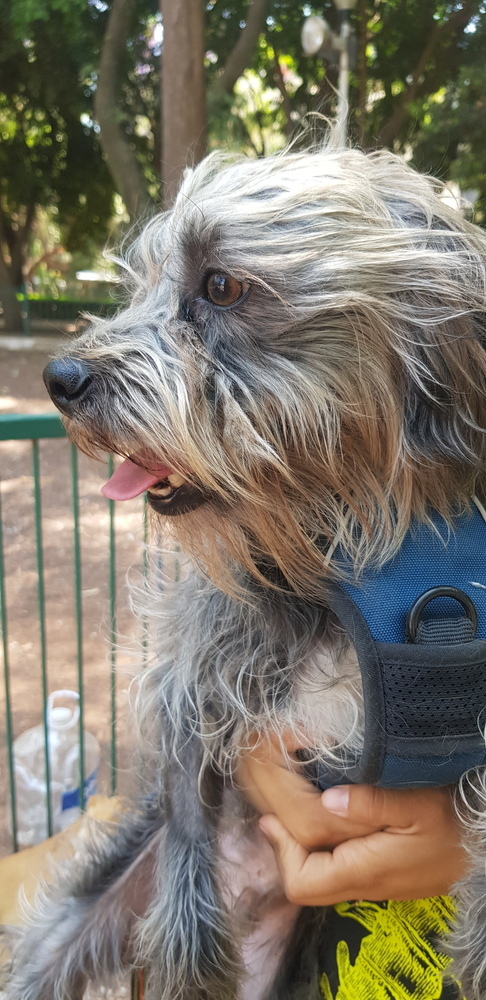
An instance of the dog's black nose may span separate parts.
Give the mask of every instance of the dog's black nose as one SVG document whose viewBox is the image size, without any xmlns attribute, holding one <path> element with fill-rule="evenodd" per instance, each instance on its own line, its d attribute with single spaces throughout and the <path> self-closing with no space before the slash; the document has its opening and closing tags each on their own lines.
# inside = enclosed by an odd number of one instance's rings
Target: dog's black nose
<svg viewBox="0 0 486 1000">
<path fill-rule="evenodd" d="M 68 409 L 71 403 L 77 402 L 86 396 L 92 381 L 90 374 L 86 366 L 80 361 L 70 358 L 64 358 L 52 361 L 44 369 L 43 376 L 46 387 L 54 403 L 61 409 Z"/>
</svg>

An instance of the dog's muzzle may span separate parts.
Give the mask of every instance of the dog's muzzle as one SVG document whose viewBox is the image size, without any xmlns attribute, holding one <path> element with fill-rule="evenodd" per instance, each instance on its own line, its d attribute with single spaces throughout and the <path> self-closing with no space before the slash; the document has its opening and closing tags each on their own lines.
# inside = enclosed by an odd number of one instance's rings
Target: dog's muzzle
<svg viewBox="0 0 486 1000">
<path fill-rule="evenodd" d="M 48 393 L 55 405 L 66 415 L 70 415 L 74 406 L 78 404 L 81 400 L 85 400 L 90 391 L 92 384 L 92 378 L 87 368 L 81 361 L 70 358 L 52 360 L 44 369 L 43 376 Z"/>
<path fill-rule="evenodd" d="M 206 502 L 208 497 L 202 490 L 192 483 L 182 480 L 176 483 L 171 483 L 170 469 L 163 469 L 160 480 L 153 476 L 151 482 L 143 483 L 141 487 L 131 485 L 125 486 L 125 493 L 116 493 L 104 488 L 105 495 L 114 499 L 128 499 L 147 490 L 147 500 L 154 511 L 167 516 L 177 516 L 195 509 Z M 87 366 L 80 360 L 68 357 L 51 361 L 44 370 L 43 377 L 48 393 L 58 409 L 67 416 L 74 416 L 79 403 L 87 401 L 93 387 L 93 379 Z M 133 462 L 125 461 L 124 465 L 135 467 Z M 142 468 L 142 481 L 144 477 Z"/>
<path fill-rule="evenodd" d="M 101 490 L 104 495 L 113 500 L 127 500 L 146 493 L 148 503 L 158 513 L 170 516 L 176 516 L 197 508 L 208 499 L 200 488 L 186 479 L 179 473 L 159 461 L 157 455 L 144 451 L 140 455 L 127 458 L 121 463 Z"/>
</svg>

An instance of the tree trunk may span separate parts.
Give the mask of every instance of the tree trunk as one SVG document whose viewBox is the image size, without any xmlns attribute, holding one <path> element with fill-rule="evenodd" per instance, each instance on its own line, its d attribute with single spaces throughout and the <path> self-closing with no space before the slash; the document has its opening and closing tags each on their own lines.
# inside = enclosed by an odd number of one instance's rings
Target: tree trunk
<svg viewBox="0 0 486 1000">
<path fill-rule="evenodd" d="M 6 279 L 2 276 L 0 267 L 0 303 L 3 315 L 3 324 L 5 333 L 19 333 L 23 332 L 23 319 L 21 307 L 16 295 L 16 287 L 8 283 L 8 278 Z"/>
<path fill-rule="evenodd" d="M 274 81 L 282 96 L 282 106 L 285 116 L 285 125 L 284 129 L 287 139 L 291 138 L 294 130 L 294 126 L 291 117 L 292 105 L 289 93 L 288 93 L 279 60 L 279 53 L 273 43 L 274 67 Z"/>
<path fill-rule="evenodd" d="M 120 121 L 120 113 L 117 100 L 126 47 L 133 21 L 136 7 L 136 0 L 113 0 L 101 52 L 97 87 L 94 98 L 94 112 L 100 128 L 100 142 L 116 186 L 132 220 L 144 212 L 150 200 L 142 169 Z"/>
<path fill-rule="evenodd" d="M 17 298 L 17 292 L 23 284 L 23 264 L 25 252 L 31 233 L 34 220 L 36 207 L 32 201 L 25 209 L 23 223 L 14 229 L 2 211 L 0 211 L 0 301 L 3 312 L 4 328 L 6 332 L 13 333 L 23 332 L 24 324 L 21 305 Z"/>
<path fill-rule="evenodd" d="M 258 38 L 264 26 L 268 0 L 249 0 L 245 21 L 245 26 L 242 30 L 234 47 L 228 57 L 222 72 L 217 81 L 217 86 L 227 93 L 232 93 L 235 84 L 250 63 Z"/>
<path fill-rule="evenodd" d="M 357 59 L 358 89 L 358 100 L 356 112 L 357 126 L 357 133 L 359 144 L 363 148 L 365 144 L 367 89 L 367 72 L 366 49 L 368 38 L 368 32 L 367 27 L 368 17 L 367 4 L 366 0 L 358 0 L 358 36 Z"/>
<path fill-rule="evenodd" d="M 4 330 L 8 333 L 15 333 L 23 331 L 23 322 L 21 306 L 17 298 L 16 293 L 22 283 L 22 273 L 14 272 L 13 268 L 6 262 L 3 251 L 0 245 L 0 302 L 3 312 Z"/>
<path fill-rule="evenodd" d="M 169 206 L 175 197 L 185 165 L 196 163 L 206 154 L 206 124 L 204 58 L 204 6 L 202 0 L 161 0 L 161 9 L 164 33 L 163 41 L 161 82 L 162 88 L 162 156 L 161 172 L 164 186 L 164 203 Z"/>
</svg>

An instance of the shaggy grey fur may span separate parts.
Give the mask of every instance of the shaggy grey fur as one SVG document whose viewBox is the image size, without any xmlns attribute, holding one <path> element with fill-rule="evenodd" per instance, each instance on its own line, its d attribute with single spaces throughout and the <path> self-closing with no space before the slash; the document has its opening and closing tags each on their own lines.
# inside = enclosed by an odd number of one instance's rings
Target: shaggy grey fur
<svg viewBox="0 0 486 1000">
<path fill-rule="evenodd" d="M 416 174 L 390 154 L 329 149 L 313 154 L 283 154 L 257 162 L 212 157 L 187 175 L 173 210 L 149 223 L 127 261 L 131 301 L 114 319 L 95 322 L 69 352 L 87 378 L 80 391 L 60 403 L 71 438 L 90 455 L 111 449 L 147 468 L 159 464 L 177 473 L 177 489 L 158 483 L 147 494 L 155 514 L 171 514 L 171 530 L 194 563 L 189 579 L 174 586 L 171 600 L 156 590 L 142 598 L 153 629 L 154 663 L 140 678 L 137 708 L 154 783 L 148 801 L 55 898 L 43 901 L 18 953 L 9 1000 L 78 1000 L 86 980 L 111 981 L 123 967 L 144 966 L 151 1000 L 304 1000 L 317 999 L 324 912 L 301 911 L 287 903 L 254 818 L 232 787 L 238 758 L 252 738 L 292 730 L 314 758 L 337 758 L 340 747 L 361 748 L 363 720 L 360 678 L 352 648 L 326 607 L 326 583 L 341 572 L 336 553 L 344 550 L 358 577 L 363 567 L 382 565 L 397 551 L 414 518 L 425 521 L 433 508 L 449 519 L 485 489 L 486 453 L 484 414 L 486 375 L 484 329 L 486 236 L 441 201 L 439 184 Z M 481 954 L 486 954 L 484 854 L 477 879 L 462 889 L 476 918 L 455 940 L 471 999 L 486 997 Z M 254 856 L 262 856 L 265 878 L 252 885 L 243 880 Z M 257 937 L 269 914 L 279 928 L 273 943 Z M 261 977 L 248 970 L 252 940 L 257 943 Z M 229 298 L 218 304 L 210 295 L 214 275 Z"/>
</svg>

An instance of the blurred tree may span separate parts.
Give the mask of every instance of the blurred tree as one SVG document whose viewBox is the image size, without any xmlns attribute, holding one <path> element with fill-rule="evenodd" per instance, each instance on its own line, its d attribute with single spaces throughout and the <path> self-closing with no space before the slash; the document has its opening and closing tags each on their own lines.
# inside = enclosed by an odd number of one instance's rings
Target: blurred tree
<svg viewBox="0 0 486 1000">
<path fill-rule="evenodd" d="M 337 58 L 331 63 L 301 54 L 300 32 L 305 15 L 322 13 L 336 30 L 338 22 L 333 0 L 305 3 L 283 0 L 161 0 L 165 32 L 157 0 L 0 0 L 0 135 L 0 285 L 15 284 L 21 280 L 22 263 L 38 205 L 54 205 L 70 246 L 104 232 L 112 207 L 113 186 L 120 192 L 132 218 L 144 212 L 149 202 L 160 202 L 160 165 L 163 160 L 175 183 L 187 150 L 194 160 L 203 154 L 205 135 L 210 145 L 224 145 L 262 156 L 297 135 L 310 111 L 332 116 L 336 104 Z M 368 149 L 384 145 L 402 152 L 419 165 L 485 194 L 484 63 L 486 24 L 486 0 L 358 0 L 353 17 L 356 30 L 357 64 L 351 80 L 350 137 Z M 203 57 L 205 68 L 208 127 L 203 116 Z M 327 128 L 325 120 L 316 118 L 312 127 L 315 138 Z M 183 64 L 197 75 L 182 77 Z M 164 115 L 161 123 L 161 78 Z M 161 135 L 165 133 L 163 158 Z"/>
<path fill-rule="evenodd" d="M 442 87 L 450 85 L 457 79 L 461 65 L 469 58 L 472 35 L 471 30 L 484 7 L 482 0 L 464 0 L 460 2 L 444 2 L 436 0 L 382 0 L 377 6 L 364 5 L 367 22 L 365 57 L 367 65 L 366 121 L 363 128 L 364 140 L 369 145 L 403 148 L 411 140 L 414 130 L 420 128 L 428 99 Z"/>
<path fill-rule="evenodd" d="M 164 34 L 160 80 L 163 110 L 161 122 L 157 89 L 153 84 L 154 59 L 159 50 L 152 43 L 151 52 L 140 53 L 140 42 L 145 39 L 150 49 L 150 31 L 157 24 L 149 0 L 111 0 L 101 52 L 95 98 L 95 115 L 100 127 L 100 140 L 117 187 L 132 218 L 144 211 L 151 197 L 159 198 L 157 179 L 159 169 L 167 190 L 164 200 L 169 201 L 178 184 L 183 167 L 188 162 L 197 162 L 206 151 L 206 134 L 204 54 L 211 41 L 211 24 L 216 23 L 211 5 L 205 5 L 203 0 L 160 0 Z M 269 0 L 238 0 L 234 11 L 223 11 L 223 22 L 230 30 L 224 34 L 225 54 L 221 73 L 211 75 L 209 101 L 212 112 L 216 107 L 220 118 L 228 118 L 234 85 L 253 57 L 259 36 L 265 25 L 265 13 Z M 134 108 L 137 102 L 142 97 L 143 114 L 150 124 L 148 145 L 143 148 L 134 141 Z M 205 7 L 212 21 L 204 20 Z M 164 137 L 162 153 L 160 138 L 162 133 Z M 139 72 L 142 66 L 149 76 Z M 146 86 L 151 77 L 153 86 Z"/>
<path fill-rule="evenodd" d="M 457 183 L 476 205 L 476 221 L 484 225 L 486 219 L 486 63 L 484 57 L 486 50 L 486 17 L 477 17 L 473 24 L 464 61 L 460 66 L 456 78 L 446 86 L 439 89 L 423 104 L 421 126 L 413 138 L 413 161 L 418 168 L 444 176 Z"/>
<path fill-rule="evenodd" d="M 208 42 L 213 41 L 212 33 L 224 24 L 227 30 L 218 33 L 225 43 L 225 60 L 221 60 L 221 67 L 213 79 L 213 89 L 229 95 L 233 92 L 236 82 L 253 62 L 260 34 L 266 29 L 266 15 L 269 8 L 269 0 L 250 0 L 246 3 L 240 2 L 232 6 L 217 0 L 207 3 L 208 19 Z M 238 33 L 233 30 L 237 18 Z"/>
<path fill-rule="evenodd" d="M 276 123 L 282 142 L 301 128 L 304 117 L 310 110 L 330 113 L 329 98 L 334 99 L 334 87 L 337 80 L 336 65 L 325 65 L 320 57 L 309 59 L 303 55 L 300 37 L 304 17 L 309 13 L 319 13 L 336 27 L 336 13 L 332 0 L 316 4 L 295 3 L 295 0 L 269 0 L 263 7 L 264 18 L 257 45 L 248 54 L 247 68 L 252 72 L 251 86 L 241 87 L 241 66 L 239 85 L 233 77 L 226 105 L 214 103 L 210 106 L 212 113 L 210 123 L 218 140 L 223 142 L 224 134 L 229 132 L 230 138 L 262 156 L 274 144 L 268 133 Z M 242 24 L 245 24 L 245 5 L 239 0 L 209 0 L 207 7 L 207 47 L 211 58 L 207 69 L 209 93 L 217 96 L 227 77 L 227 52 L 234 45 Z M 230 98 L 236 90 L 236 101 Z"/>
<path fill-rule="evenodd" d="M 458 181 L 462 187 L 476 188 L 485 197 L 486 135 L 483 96 L 485 91 L 486 7 L 484 0 L 358 0 L 353 17 L 356 34 L 357 63 L 351 77 L 350 110 L 350 138 L 366 148 L 385 146 L 405 154 L 421 168 Z M 333 63 L 302 55 L 300 33 L 304 17 L 312 13 L 323 15 L 336 30 L 336 12 L 332 0 L 297 4 L 292 0 L 268 0 L 266 20 L 244 78 L 244 87 L 241 78 L 226 106 L 212 104 L 210 124 L 217 143 L 228 141 L 260 156 L 300 132 L 309 112 L 319 112 L 331 118 L 336 107 L 337 55 Z M 211 59 L 207 70 L 211 94 L 213 82 L 224 77 L 225 54 L 237 35 L 244 10 L 241 0 L 209 0 L 207 18 L 207 45 Z M 310 127 L 315 138 L 328 126 L 317 119 Z"/>
<path fill-rule="evenodd" d="M 403 146 L 409 140 L 411 125 L 415 128 L 420 124 L 423 107 L 433 93 L 457 79 L 461 66 L 468 61 L 473 45 L 473 26 L 486 18 L 485 0 L 469 0 L 446 2 L 442 0 L 359 0 L 354 16 L 358 54 L 351 95 L 351 117 L 355 136 L 366 146 Z M 336 101 L 335 89 L 337 61 L 324 63 L 319 57 L 307 57 L 302 54 L 300 36 L 304 17 L 312 13 L 323 15 L 333 27 L 337 29 L 336 12 L 332 1 L 296 4 L 293 0 L 269 0 L 264 32 L 249 64 L 267 84 L 279 90 L 288 132 L 300 124 L 306 113 L 317 110 L 332 116 Z M 215 57 L 208 71 L 210 78 L 224 78 L 223 57 L 242 17 L 242 0 L 210 0 L 208 7 L 208 25 L 207 42 Z"/>
<path fill-rule="evenodd" d="M 56 213 L 66 247 L 71 250 L 82 248 L 87 241 L 103 241 L 112 212 L 114 187 L 101 155 L 91 114 L 93 48 L 100 33 L 98 19 L 82 0 L 31 0 L 28 5 L 19 0 L 0 0 L 0 17 L 3 29 L 0 36 L 0 295 L 7 327 L 12 330 L 21 329 L 21 316 L 14 289 L 22 284 L 26 255 L 39 206 L 50 206 Z"/>
<path fill-rule="evenodd" d="M 170 204 L 176 194 L 182 172 L 188 161 L 198 162 L 206 153 L 206 122 L 204 56 L 205 49 L 203 7 L 201 0 L 185 0 L 185 4 L 174 4 L 172 0 L 161 0 L 161 11 L 164 36 L 161 82 L 162 92 L 162 146 L 161 169 L 165 205 Z"/>
<path fill-rule="evenodd" d="M 134 218 L 145 211 L 149 200 L 148 184 L 131 134 L 134 124 L 132 120 L 132 128 L 127 128 L 128 110 L 123 106 L 124 80 L 129 74 L 132 55 L 128 42 L 133 33 L 140 35 L 141 28 L 138 17 L 136 0 L 112 0 L 108 15 L 97 71 L 97 83 L 94 95 L 94 113 L 100 129 L 100 142 L 115 184 L 124 202 L 130 217 Z"/>
</svg>

